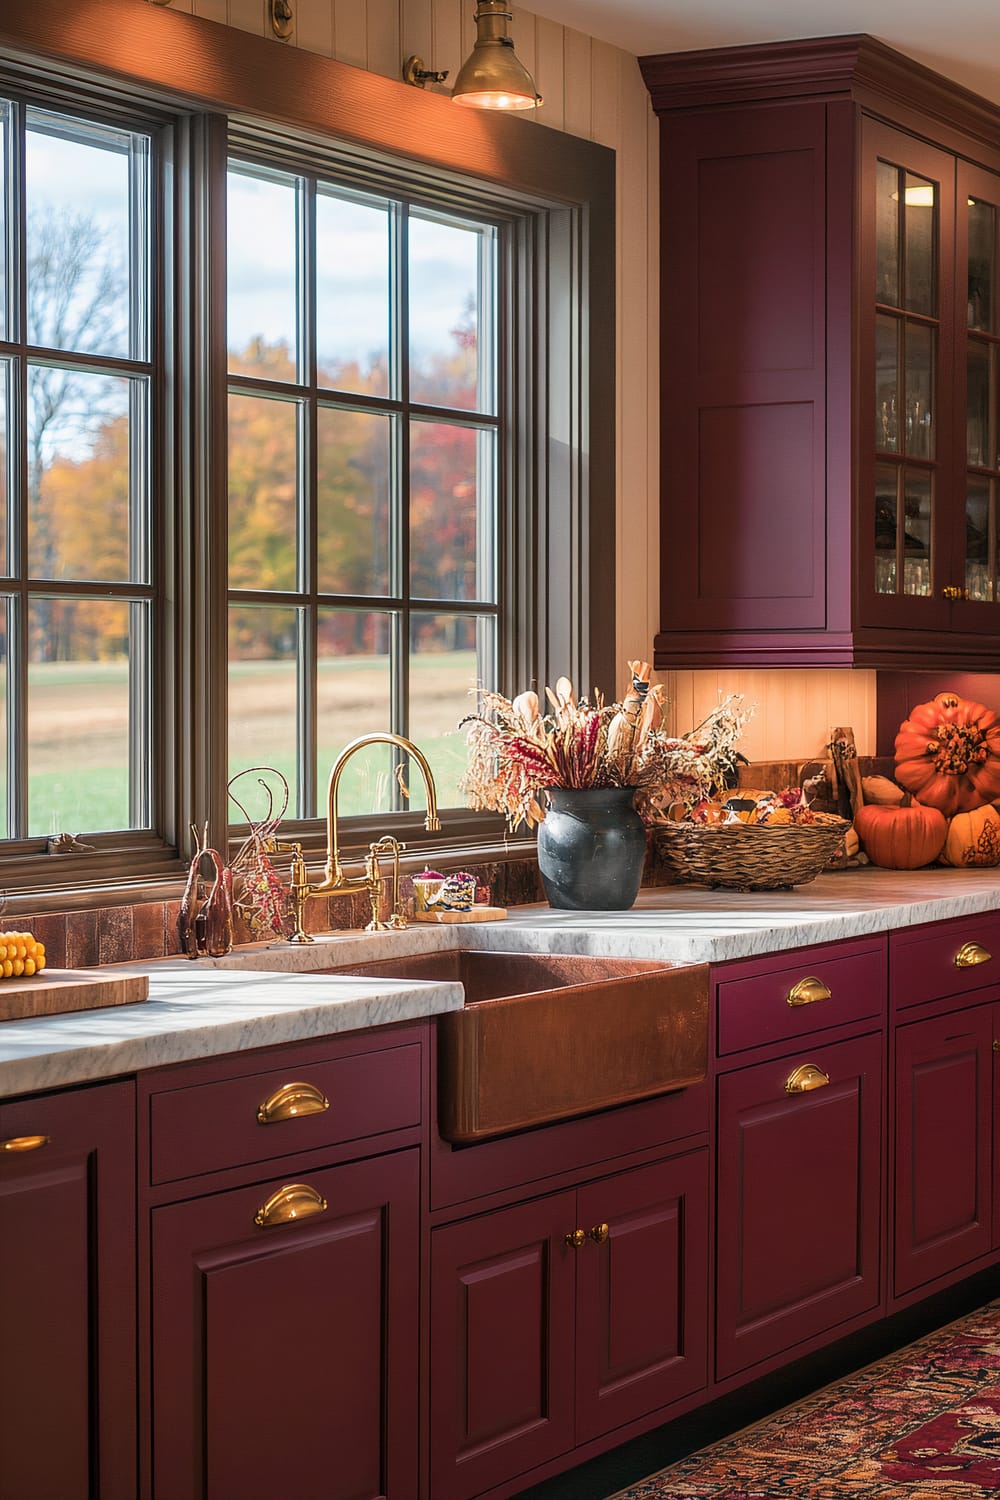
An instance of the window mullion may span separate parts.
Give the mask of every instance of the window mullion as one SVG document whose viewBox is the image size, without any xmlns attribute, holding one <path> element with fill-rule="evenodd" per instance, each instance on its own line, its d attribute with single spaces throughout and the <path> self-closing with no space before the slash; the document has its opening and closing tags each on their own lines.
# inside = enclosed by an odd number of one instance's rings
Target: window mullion
<svg viewBox="0 0 1000 1500">
<path fill-rule="evenodd" d="M 410 733 L 409 711 L 409 670 L 411 629 L 410 596 L 410 534 L 409 530 L 411 425 L 409 408 L 410 392 L 409 287 L 408 265 L 409 217 L 407 204 L 399 203 L 394 218 L 396 232 L 392 246 L 391 270 L 394 294 L 390 304 L 394 324 L 391 342 L 396 362 L 395 390 L 402 405 L 394 447 L 395 471 L 390 473 L 392 530 L 397 554 L 395 591 L 403 603 L 391 638 L 395 646 L 391 658 L 391 694 L 392 730 L 408 737 Z M 398 783 L 393 782 L 393 809 L 403 811 L 403 799 Z"/>
<path fill-rule="evenodd" d="M 20 350 L 12 393 L 16 459 L 13 465 L 10 526 L 10 565 L 16 588 L 8 606 L 7 758 L 8 785 L 7 836 L 26 837 L 28 826 L 28 747 L 27 576 L 27 455 L 28 451 L 27 362 L 25 351 L 27 324 L 26 226 L 27 212 L 25 196 L 26 120 L 23 106 L 14 105 L 10 195 L 8 205 L 13 233 L 11 268 L 17 295 L 8 308 L 14 326 L 8 331 Z"/>
<path fill-rule="evenodd" d="M 298 585 L 305 595 L 304 607 L 300 612 L 297 695 L 300 705 L 298 745 L 300 816 L 315 817 L 318 806 L 318 624 L 318 447 L 316 261 L 316 186 L 312 178 L 299 184 L 298 199 L 297 248 L 300 289 L 298 301 L 300 363 L 299 378 L 305 380 L 308 392 L 300 421 L 300 451 L 297 477 L 299 550 Z"/>
</svg>

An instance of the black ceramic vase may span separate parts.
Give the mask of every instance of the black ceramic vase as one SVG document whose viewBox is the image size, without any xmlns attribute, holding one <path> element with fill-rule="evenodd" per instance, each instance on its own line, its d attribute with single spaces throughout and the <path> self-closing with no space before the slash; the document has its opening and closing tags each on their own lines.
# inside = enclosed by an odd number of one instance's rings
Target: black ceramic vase
<svg viewBox="0 0 1000 1500">
<path fill-rule="evenodd" d="M 538 829 L 537 850 L 539 869 L 550 905 L 555 908 L 583 910 L 626 910 L 633 905 L 641 883 L 646 847 L 645 827 L 633 807 L 634 788 L 549 789 L 550 805 Z"/>
</svg>

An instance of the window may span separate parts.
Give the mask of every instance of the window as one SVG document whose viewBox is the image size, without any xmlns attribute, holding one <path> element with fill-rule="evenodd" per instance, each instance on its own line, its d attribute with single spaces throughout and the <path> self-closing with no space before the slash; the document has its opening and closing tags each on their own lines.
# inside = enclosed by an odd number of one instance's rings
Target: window
<svg viewBox="0 0 1000 1500">
<path fill-rule="evenodd" d="M 3 828 L 10 840 L 80 828 L 92 832 L 149 828 L 151 820 L 149 683 L 153 634 L 150 538 L 150 465 L 153 360 L 150 340 L 149 175 L 150 137 L 87 119 L 8 101 L 0 103 L 4 145 L 0 224 L 4 231 L 4 295 L 0 300 L 0 501 L 2 505 L 0 611 L 3 669 L 0 679 L 0 733 L 3 739 Z"/>
<path fill-rule="evenodd" d="M 442 840 L 463 848 L 501 836 L 502 825 L 459 807 L 465 740 L 454 732 L 476 681 L 514 692 L 565 672 L 587 686 L 613 687 L 613 153 L 515 120 L 453 118 L 437 98 L 240 32 L 141 5 L 114 75 L 74 55 L 75 37 L 17 11 L 0 21 L 0 780 L 0 890 L 33 890 L 170 878 L 187 869 L 195 827 L 221 849 L 230 833 L 229 775 L 249 765 L 276 764 L 293 789 L 287 821 L 312 858 L 323 845 L 326 777 L 342 745 L 368 730 L 393 729 L 428 754 L 445 812 Z M 341 782 L 344 844 L 393 830 L 422 837 L 423 784 L 379 747 Z M 66 831 L 95 849 L 51 859 L 49 841 Z M 178 20 L 202 45 L 194 75 L 185 49 L 170 45 Z M 196 92 L 199 78 L 225 80 L 226 98 Z"/>
<path fill-rule="evenodd" d="M 232 159 L 228 175 L 228 400 L 229 772 L 263 761 L 286 775 L 298 817 L 316 817 L 329 769 L 346 742 L 366 732 L 392 730 L 416 741 L 430 760 L 441 806 L 457 806 L 465 742 L 454 732 L 478 681 L 492 687 L 498 678 L 499 416 L 497 371 L 498 231 L 492 223 Z M 387 745 L 353 758 L 341 784 L 342 815 L 409 810 Z M 420 779 L 413 784 L 413 809 L 424 806 Z"/>
</svg>

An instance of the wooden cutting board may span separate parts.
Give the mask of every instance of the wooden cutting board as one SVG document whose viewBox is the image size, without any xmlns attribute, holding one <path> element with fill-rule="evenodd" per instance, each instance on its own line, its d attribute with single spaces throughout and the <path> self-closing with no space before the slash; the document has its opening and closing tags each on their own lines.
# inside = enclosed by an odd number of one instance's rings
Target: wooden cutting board
<svg viewBox="0 0 1000 1500">
<path fill-rule="evenodd" d="M 497 921 L 507 917 L 507 909 L 474 904 L 468 911 L 463 911 L 433 908 L 427 911 L 414 912 L 414 920 L 418 922 L 431 923 L 459 923 Z"/>
<path fill-rule="evenodd" d="M 0 981 L 0 1021 L 91 1009 L 145 1001 L 148 995 L 148 976 L 143 974 L 112 974 L 99 970 L 63 970 L 46 968 L 40 976 Z"/>
</svg>

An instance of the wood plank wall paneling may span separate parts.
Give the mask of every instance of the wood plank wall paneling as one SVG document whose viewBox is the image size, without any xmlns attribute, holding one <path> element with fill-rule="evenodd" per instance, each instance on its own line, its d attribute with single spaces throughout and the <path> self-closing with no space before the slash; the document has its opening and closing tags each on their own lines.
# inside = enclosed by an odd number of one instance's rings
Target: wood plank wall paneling
<svg viewBox="0 0 1000 1500">
<path fill-rule="evenodd" d="M 401 21 L 399 0 L 367 0 L 367 70 L 389 77 L 399 77 L 402 58 L 401 45 Z"/>
<path fill-rule="evenodd" d="M 696 726 L 726 693 L 740 692 L 755 709 L 740 746 L 750 761 L 824 759 L 830 730 L 837 725 L 852 724 L 860 754 L 876 754 L 875 672 L 847 669 L 816 669 L 806 670 L 718 671 L 672 671 L 661 676 L 670 702 L 668 721 L 673 732 L 684 733 Z"/>
<path fill-rule="evenodd" d="M 182 7 L 200 18 L 224 24 L 228 24 L 228 7 L 227 0 L 192 0 L 190 6 Z"/>
<path fill-rule="evenodd" d="M 522 117 L 528 129 L 534 119 L 606 145 L 617 152 L 618 175 L 616 272 L 617 306 L 616 471 L 618 532 L 616 564 L 617 650 L 624 688 L 626 659 L 650 655 L 658 620 L 659 477 L 658 410 L 658 128 L 634 57 L 612 45 L 561 26 L 520 5 L 513 8 L 512 34 L 519 58 L 533 74 L 546 102 L 536 115 Z M 671 702 L 670 719 L 677 733 L 693 727 L 726 692 L 742 692 L 758 705 L 744 740 L 750 760 L 804 759 L 820 754 L 831 726 L 852 723 L 861 753 L 875 753 L 875 672 L 818 670 L 794 672 L 671 672 L 663 676 Z M 291 44 L 391 77 L 398 77 L 403 58 L 417 52 L 429 68 L 450 70 L 449 82 L 435 90 L 446 94 L 474 41 L 473 0 L 291 0 L 295 18 Z M 266 0 L 173 0 L 174 8 L 270 36 Z"/>
</svg>

